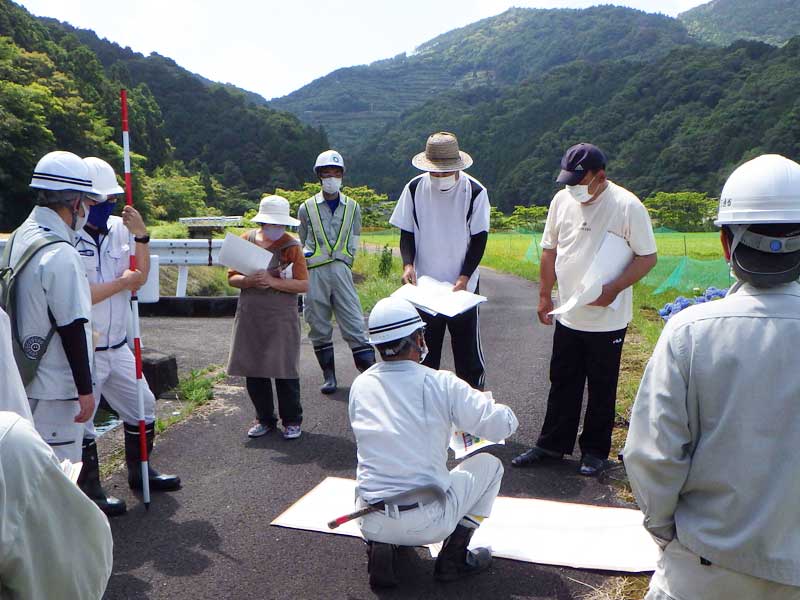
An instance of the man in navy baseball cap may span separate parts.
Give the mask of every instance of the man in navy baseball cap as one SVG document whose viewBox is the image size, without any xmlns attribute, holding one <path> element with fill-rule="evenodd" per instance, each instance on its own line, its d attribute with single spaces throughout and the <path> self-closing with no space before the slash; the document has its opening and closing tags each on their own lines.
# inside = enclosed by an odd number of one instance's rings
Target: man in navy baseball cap
<svg viewBox="0 0 800 600">
<path fill-rule="evenodd" d="M 571 147 L 566 151 L 561 160 L 561 170 L 556 180 L 557 183 L 568 185 L 578 185 L 585 176 L 587 172 L 605 169 L 606 165 L 606 158 L 603 152 L 595 145 L 588 143 L 580 143 Z"/>
</svg>

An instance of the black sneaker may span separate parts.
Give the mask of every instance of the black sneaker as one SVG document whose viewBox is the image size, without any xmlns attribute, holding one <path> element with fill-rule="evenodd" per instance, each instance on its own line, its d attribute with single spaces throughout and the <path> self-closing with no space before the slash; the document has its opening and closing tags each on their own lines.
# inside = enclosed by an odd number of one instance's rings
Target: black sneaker
<svg viewBox="0 0 800 600">
<path fill-rule="evenodd" d="M 535 446 L 534 447 L 522 454 L 512 459 L 511 464 L 515 467 L 528 467 L 538 465 L 544 462 L 550 461 L 561 460 L 564 455 Z"/>
<path fill-rule="evenodd" d="M 590 454 L 584 454 L 582 457 L 579 469 L 579 474 L 589 477 L 597 476 L 604 468 L 606 464 L 606 460 Z"/>
</svg>

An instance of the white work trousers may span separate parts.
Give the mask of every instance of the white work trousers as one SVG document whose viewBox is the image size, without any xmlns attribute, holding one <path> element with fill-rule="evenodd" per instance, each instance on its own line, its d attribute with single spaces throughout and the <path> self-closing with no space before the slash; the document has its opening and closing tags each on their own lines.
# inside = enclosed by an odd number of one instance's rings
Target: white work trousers
<svg viewBox="0 0 800 600">
<path fill-rule="evenodd" d="M 334 314 L 343 337 L 351 349 L 370 348 L 365 332 L 364 314 L 353 282 L 351 269 L 344 263 L 338 260 L 331 263 L 309 269 L 309 288 L 305 300 L 304 317 L 310 328 L 309 336 L 315 349 L 332 343 L 333 328 L 332 319 Z"/>
<path fill-rule="evenodd" d="M 705 565 L 701 563 L 701 558 L 685 547 L 675 538 L 666 547 L 660 557 L 645 600 L 800 600 L 800 588 L 766 580 L 729 570 L 713 564 Z"/>
<path fill-rule="evenodd" d="M 80 411 L 78 400 L 43 400 L 29 399 L 32 414 L 35 428 L 44 441 L 49 445 L 60 462 L 67 459 L 74 463 L 80 462 L 82 455 L 82 439 L 84 424 L 75 422 L 74 418 Z"/>
<path fill-rule="evenodd" d="M 450 488 L 446 491 L 445 499 L 414 509 L 397 513 L 376 512 L 367 515 L 361 519 L 360 526 L 363 537 L 367 540 L 406 546 L 418 546 L 442 541 L 452 533 L 462 518 L 467 514 L 482 517 L 489 517 L 495 499 L 499 491 L 503 473 L 502 463 L 495 457 L 485 452 L 467 459 L 450 472 Z M 366 504 L 359 498 L 356 503 L 359 509 Z"/>
<path fill-rule="evenodd" d="M 139 420 L 138 393 L 135 366 L 135 358 L 133 353 L 126 344 L 119 348 L 94 352 L 95 366 L 93 371 L 94 381 L 95 413 L 99 404 L 101 395 L 105 397 L 108 403 L 125 423 L 133 425 L 137 424 Z M 144 406 L 145 422 L 149 424 L 155 420 L 155 398 L 144 377 Z M 96 435 L 93 418 L 86 422 L 84 430 L 84 437 L 94 439 Z"/>
</svg>

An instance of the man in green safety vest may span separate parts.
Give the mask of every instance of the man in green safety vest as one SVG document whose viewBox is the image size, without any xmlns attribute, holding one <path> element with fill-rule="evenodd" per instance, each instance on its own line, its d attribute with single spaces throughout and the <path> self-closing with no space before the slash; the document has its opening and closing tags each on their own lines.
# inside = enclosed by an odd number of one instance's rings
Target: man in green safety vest
<svg viewBox="0 0 800 600">
<path fill-rule="evenodd" d="M 303 244 L 309 275 L 309 290 L 306 296 L 304 316 L 310 327 L 310 337 L 324 377 L 320 391 L 325 394 L 332 394 L 337 388 L 332 337 L 333 329 L 331 319 L 334 314 L 344 339 L 350 346 L 357 369 L 362 372 L 375 363 L 374 349 L 369 345 L 366 335 L 362 308 L 353 282 L 351 270 L 361 229 L 361 215 L 358 203 L 340 192 L 345 168 L 342 156 L 334 150 L 327 150 L 317 157 L 314 169 L 322 184 L 321 192 L 303 202 L 298 211 L 300 240 Z"/>
</svg>

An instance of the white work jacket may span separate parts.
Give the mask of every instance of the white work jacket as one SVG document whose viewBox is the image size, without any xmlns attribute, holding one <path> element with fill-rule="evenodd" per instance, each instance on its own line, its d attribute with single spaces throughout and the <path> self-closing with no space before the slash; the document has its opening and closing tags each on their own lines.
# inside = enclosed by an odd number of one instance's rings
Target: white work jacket
<svg viewBox="0 0 800 600">
<path fill-rule="evenodd" d="M 113 550 L 112 534 L 106 517 L 99 509 L 62 471 L 53 452 L 29 422 L 14 413 L 0 411 L 0 496 L 3 500 L 0 504 L 0 598 L 11 600 L 98 600 L 102 597 L 112 570 Z"/>
<path fill-rule="evenodd" d="M 724 299 L 690 307 L 668 320 L 648 364 L 633 409 L 623 458 L 636 499 L 645 516 L 645 526 L 664 542 L 676 535 L 682 545 L 716 565 L 745 574 L 789 585 L 800 586 L 800 462 L 796 453 L 800 436 L 800 379 L 797 373 L 797 346 L 800 339 L 800 284 L 793 283 L 765 290 L 746 285 Z"/>
<path fill-rule="evenodd" d="M 25 418 L 32 423 L 33 421 L 27 396 L 14 358 L 12 344 L 12 332 L 8 315 L 0 308 L 0 391 L 0 411 L 6 411 L 13 412 Z"/>
<path fill-rule="evenodd" d="M 81 256 L 90 284 L 105 283 L 111 282 L 121 277 L 130 264 L 130 232 L 124 225 L 120 217 L 110 216 L 108 222 L 108 234 L 99 236 L 99 245 L 86 230 L 81 230 L 77 236 L 76 248 Z M 128 323 L 131 310 L 130 302 L 131 294 L 126 290 L 110 297 L 92 306 L 92 327 L 95 333 L 95 345 L 97 349 L 105 349 L 118 346 L 126 340 Z"/>
<path fill-rule="evenodd" d="M 451 372 L 434 370 L 409 360 L 377 363 L 356 378 L 351 387 L 349 406 L 350 421 L 356 439 L 358 460 L 357 477 L 359 494 L 366 502 L 372 502 L 427 485 L 436 485 L 445 492 L 450 486 L 447 453 L 453 425 L 459 430 L 471 433 L 497 443 L 514 433 L 519 423 L 510 407 L 495 402 L 482 392 L 474 389 Z"/>
<path fill-rule="evenodd" d="M 10 261 L 13 267 L 27 248 L 37 238 L 47 235 L 57 236 L 66 242 L 51 245 L 39 251 L 19 275 L 17 286 L 17 322 L 23 348 L 33 348 L 46 337 L 51 327 L 48 307 L 58 327 L 68 325 L 77 320 L 84 320 L 90 364 L 92 364 L 91 299 L 89 284 L 81 259 L 74 247 L 74 233 L 54 210 L 37 205 L 19 228 L 15 238 Z M 40 362 L 36 375 L 26 388 L 28 398 L 40 400 L 72 400 L 78 397 L 71 370 L 60 338 L 56 332 Z"/>
</svg>

